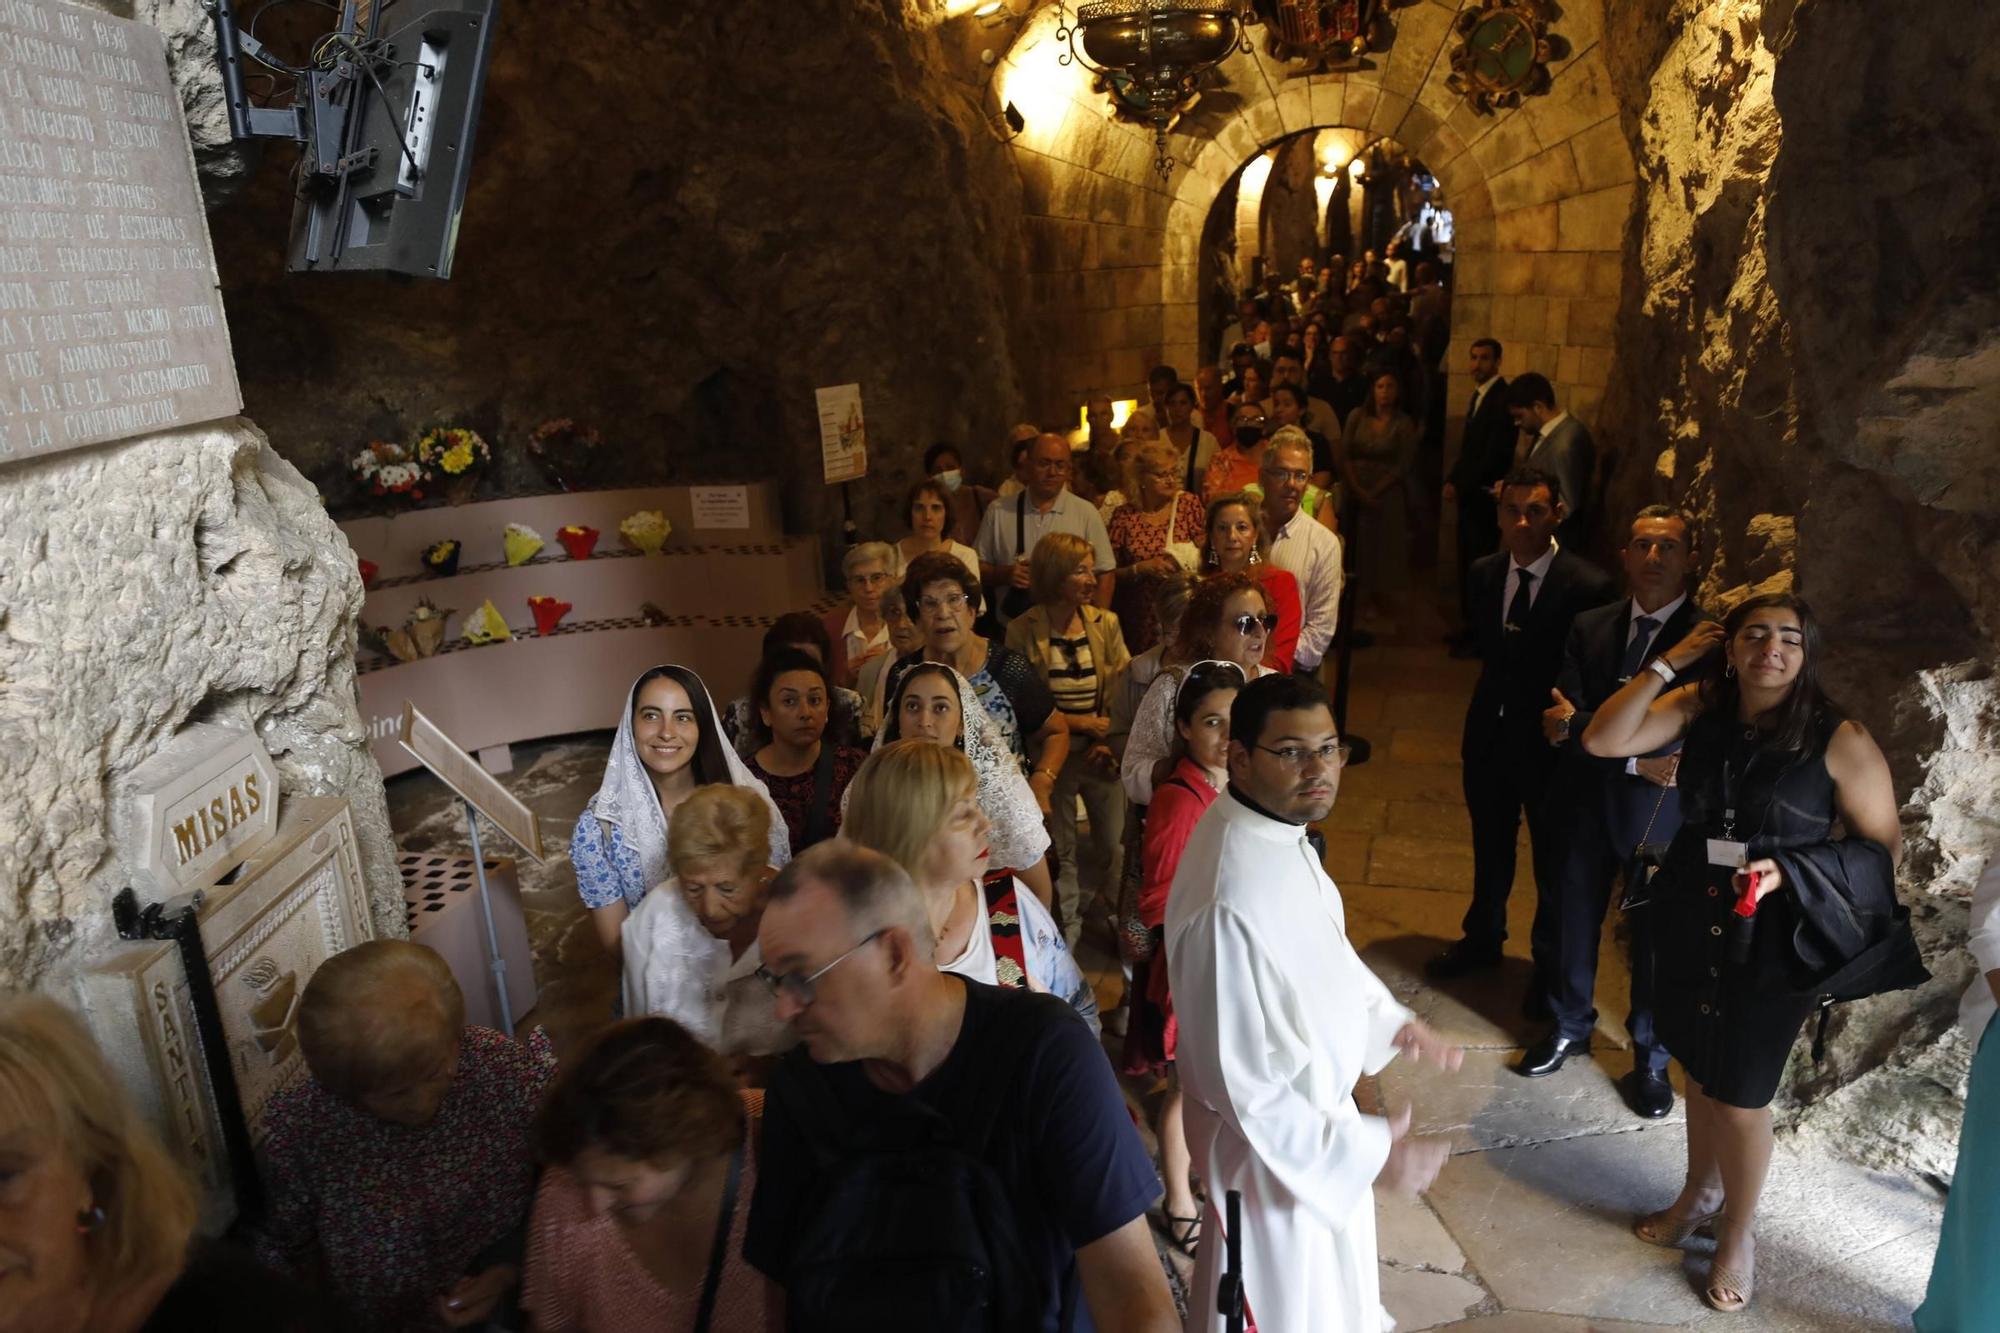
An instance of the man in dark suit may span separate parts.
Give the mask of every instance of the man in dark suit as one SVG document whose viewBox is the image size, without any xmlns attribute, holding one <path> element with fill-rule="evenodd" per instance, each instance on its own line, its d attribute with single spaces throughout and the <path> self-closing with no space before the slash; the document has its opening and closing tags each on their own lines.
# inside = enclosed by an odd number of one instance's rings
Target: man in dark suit
<svg viewBox="0 0 2000 1333">
<path fill-rule="evenodd" d="M 1539 884 L 1547 881 L 1541 863 L 1549 859 L 1556 831 L 1543 820 L 1543 797 L 1556 755 L 1543 738 L 1540 719 L 1557 679 L 1570 626 L 1577 613 L 1612 601 L 1616 594 L 1609 578 L 1581 556 L 1560 547 L 1552 538 L 1565 513 L 1558 480 L 1546 472 L 1519 468 L 1501 483 L 1498 527 L 1502 549 L 1474 563 L 1470 572 L 1473 628 L 1483 667 L 1465 718 L 1461 750 L 1464 793 L 1472 825 L 1474 849 L 1473 901 L 1463 921 L 1464 936 L 1426 966 L 1432 978 L 1447 979 L 1497 965 L 1506 935 L 1506 907 L 1515 872 L 1517 835 L 1524 810 L 1527 816 Z M 1544 995 L 1556 961 L 1557 923 L 1538 911 L 1532 942 L 1537 979 L 1528 996 Z"/>
<path fill-rule="evenodd" d="M 1497 506 L 1492 489 L 1511 471 L 1518 434 L 1506 401 L 1507 381 L 1497 373 L 1503 356 L 1502 344 L 1490 337 L 1473 342 L 1470 355 L 1471 392 L 1459 454 L 1442 492 L 1444 501 L 1456 503 L 1458 583 L 1461 603 L 1461 624 L 1454 640 L 1454 656 L 1473 656 L 1475 638 L 1471 626 L 1469 568 L 1476 559 L 1492 553 L 1498 547 Z"/>
<path fill-rule="evenodd" d="M 1544 737 L 1560 754 L 1545 816 L 1566 830 L 1551 883 L 1542 884 L 1537 916 L 1548 911 L 1559 924 L 1558 958 L 1548 999 L 1556 1022 L 1547 1037 L 1526 1052 L 1516 1069 L 1530 1078 L 1553 1074 L 1570 1055 L 1586 1053 L 1596 1016 L 1593 1000 L 1600 935 L 1612 888 L 1640 842 L 1669 842 L 1681 823 L 1675 779 L 1679 744 L 1637 759 L 1597 759 L 1584 752 L 1579 739 L 1598 707 L 1660 653 L 1674 646 L 1707 617 L 1687 593 L 1693 534 L 1684 513 L 1658 504 L 1638 511 L 1621 554 L 1629 593 L 1625 599 L 1578 614 L 1571 628 L 1551 706 L 1542 713 Z M 1658 1119 L 1671 1109 L 1674 1097 L 1665 1072 L 1669 1055 L 1655 1040 L 1651 1010 L 1652 954 L 1646 934 L 1651 912 L 1636 906 L 1628 917 L 1632 930 L 1631 990 L 1628 1029 L 1634 1044 L 1634 1068 L 1619 1083 L 1626 1102 L 1641 1116 Z"/>
<path fill-rule="evenodd" d="M 1557 541 L 1583 554 L 1594 522 L 1594 487 L 1596 460 L 1594 441 L 1583 424 L 1557 406 L 1553 387 L 1545 376 L 1530 371 L 1509 382 L 1506 401 L 1517 428 L 1533 438 L 1524 465 L 1553 473 L 1560 482 L 1568 512 L 1556 532 Z"/>
</svg>

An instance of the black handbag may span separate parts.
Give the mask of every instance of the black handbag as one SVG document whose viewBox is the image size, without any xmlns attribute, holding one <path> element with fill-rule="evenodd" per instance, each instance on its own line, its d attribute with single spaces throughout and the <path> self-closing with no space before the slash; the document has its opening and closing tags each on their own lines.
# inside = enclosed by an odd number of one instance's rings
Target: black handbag
<svg viewBox="0 0 2000 1333">
<path fill-rule="evenodd" d="M 1626 863 L 1624 874 L 1624 889 L 1619 905 L 1620 911 L 1631 911 L 1648 905 L 1651 900 L 1654 880 L 1664 866 L 1671 842 L 1652 842 L 1652 833 L 1669 788 L 1662 787 L 1646 828 Z"/>
</svg>

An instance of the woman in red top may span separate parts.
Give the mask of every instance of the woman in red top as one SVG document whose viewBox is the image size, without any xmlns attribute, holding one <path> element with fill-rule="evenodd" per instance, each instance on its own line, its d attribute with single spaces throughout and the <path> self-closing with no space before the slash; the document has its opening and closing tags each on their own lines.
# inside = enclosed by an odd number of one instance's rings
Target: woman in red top
<svg viewBox="0 0 2000 1333">
<path fill-rule="evenodd" d="M 1266 593 L 1275 622 L 1269 627 L 1264 666 L 1290 673 L 1302 624 L 1302 605 L 1295 575 L 1270 563 L 1263 554 L 1268 540 L 1263 530 L 1261 507 L 1256 497 L 1239 492 L 1218 496 L 1208 506 L 1206 528 L 1208 551 L 1205 564 L 1209 574 L 1247 572 L 1257 579 Z"/>
<path fill-rule="evenodd" d="M 1145 825 L 1138 913 L 1155 944 L 1150 957 L 1134 965 L 1135 1008 L 1126 1048 L 1126 1072 L 1166 1076 L 1170 1082 L 1156 1120 L 1165 1193 L 1162 1210 L 1169 1242 L 1191 1257 L 1200 1233 L 1200 1210 L 1192 1193 L 1190 1157 L 1183 1130 L 1181 1089 L 1173 1074 L 1177 1033 L 1161 936 L 1174 874 L 1190 834 L 1226 782 L 1230 709 L 1244 680 L 1244 670 L 1234 662 L 1208 661 L 1195 664 L 1186 674 L 1175 700 L 1176 729 L 1182 751 L 1169 778 L 1155 788 Z"/>
</svg>

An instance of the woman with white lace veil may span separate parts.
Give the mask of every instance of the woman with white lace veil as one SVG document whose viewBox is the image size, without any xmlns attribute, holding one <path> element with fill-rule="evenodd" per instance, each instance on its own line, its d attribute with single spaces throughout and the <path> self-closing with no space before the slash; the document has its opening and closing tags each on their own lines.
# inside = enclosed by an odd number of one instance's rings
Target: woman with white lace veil
<svg viewBox="0 0 2000 1333">
<path fill-rule="evenodd" d="M 669 877 L 668 830 L 673 809 L 702 784 L 727 783 L 752 789 L 770 805 L 769 793 L 726 742 L 710 693 L 696 673 L 678 665 L 661 665 L 642 673 L 628 694 L 600 788 L 579 817 L 569 848 L 580 894 L 607 954 L 619 958 L 622 923 L 651 888 Z M 718 944 L 683 903 L 670 931 L 656 937 L 655 949 L 677 949 L 706 967 Z M 781 867 L 791 858 L 783 816 L 771 805 L 770 864 Z"/>
<path fill-rule="evenodd" d="M 1016 761 L 968 680 L 953 668 L 939 663 L 917 662 L 892 675 L 888 688 L 889 702 L 873 746 L 877 750 L 899 739 L 926 739 L 962 749 L 974 766 L 980 807 L 992 825 L 989 841 L 992 867 L 1012 869 L 1047 907 L 1052 896 L 1052 882 L 1045 856 L 1051 842 L 1037 802 Z"/>
</svg>

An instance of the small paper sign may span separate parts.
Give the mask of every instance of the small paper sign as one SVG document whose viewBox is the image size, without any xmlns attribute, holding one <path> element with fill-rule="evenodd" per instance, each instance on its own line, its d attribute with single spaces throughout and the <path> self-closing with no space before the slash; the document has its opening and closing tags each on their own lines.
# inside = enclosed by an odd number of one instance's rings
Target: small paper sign
<svg viewBox="0 0 2000 1333">
<path fill-rule="evenodd" d="M 692 526 L 696 529 L 747 529 L 751 526 L 747 486 L 690 487 Z"/>
<path fill-rule="evenodd" d="M 866 438 L 860 387 L 857 383 L 816 389 L 816 396 L 822 439 L 824 481 L 829 484 L 861 479 L 867 472 Z"/>
</svg>

